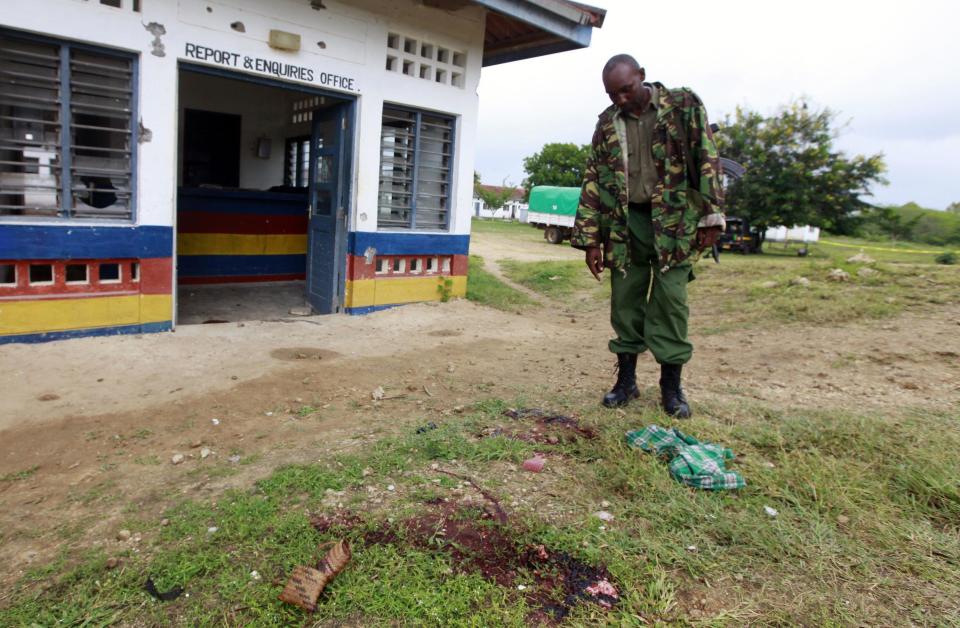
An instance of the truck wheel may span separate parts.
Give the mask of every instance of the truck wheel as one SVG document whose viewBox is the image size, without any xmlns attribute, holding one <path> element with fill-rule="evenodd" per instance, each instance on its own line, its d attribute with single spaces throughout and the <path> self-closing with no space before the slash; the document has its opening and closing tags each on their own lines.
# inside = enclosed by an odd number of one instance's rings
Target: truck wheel
<svg viewBox="0 0 960 628">
<path fill-rule="evenodd" d="M 545 231 L 545 238 L 549 243 L 554 244 L 560 244 L 563 240 L 563 236 L 559 228 L 555 226 L 549 226 Z"/>
</svg>

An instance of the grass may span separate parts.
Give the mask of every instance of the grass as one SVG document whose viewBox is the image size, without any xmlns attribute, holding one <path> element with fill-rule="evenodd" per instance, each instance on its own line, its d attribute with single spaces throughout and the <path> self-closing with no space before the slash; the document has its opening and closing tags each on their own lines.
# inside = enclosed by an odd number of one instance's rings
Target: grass
<svg viewBox="0 0 960 628">
<path fill-rule="evenodd" d="M 33 476 L 39 468 L 39 466 L 34 466 L 32 467 L 15 472 L 13 472 L 0 476 L 0 483 L 23 481 Z"/>
<path fill-rule="evenodd" d="M 674 482 L 661 461 L 624 446 L 623 431 L 664 419 L 654 410 L 626 416 L 585 406 L 575 408 L 602 431 L 598 440 L 539 446 L 502 438 L 476 438 L 479 429 L 496 421 L 507 402 L 490 398 L 455 419 L 421 435 L 411 430 L 383 439 L 363 451 L 321 463 L 281 467 L 249 489 L 232 491 L 208 500 L 183 500 L 163 514 L 170 525 L 135 519 L 125 525 L 154 539 L 143 552 L 122 551 L 120 568 L 107 570 L 104 550 L 66 557 L 25 575 L 0 611 L 0 625 L 103 625 L 116 622 L 143 625 L 286 625 L 303 622 L 302 612 L 275 599 L 292 566 L 315 562 L 318 544 L 344 534 L 354 542 L 354 560 L 330 586 L 311 621 L 368 625 L 395 622 L 414 625 L 526 625 L 531 608 L 515 588 L 502 588 L 474 574 L 459 573 L 444 553 L 396 544 L 363 545 L 359 538 L 374 524 L 420 512 L 427 497 L 456 497 L 459 484 L 431 470 L 431 463 L 459 469 L 510 505 L 511 525 L 521 543 L 539 543 L 611 570 L 623 601 L 608 613 L 588 604 L 575 607 L 571 623 L 634 624 L 637 617 L 667 623 L 722 607 L 715 624 L 938 624 L 956 617 L 960 567 L 960 495 L 953 469 L 960 467 L 960 441 L 951 415 L 902 411 L 896 418 L 829 412 L 782 413 L 752 403 L 712 406 L 683 426 L 691 434 L 732 447 L 749 486 L 736 493 L 700 493 Z M 333 498 L 369 518 L 356 528 L 319 533 L 310 526 L 307 512 L 331 511 Z M 148 574 L 160 590 L 182 585 L 189 594 L 165 605 L 150 600 L 141 588 Z M 548 455 L 548 471 L 538 476 L 507 471 L 537 449 Z M 592 516 L 603 500 L 616 519 L 604 523 Z M 764 505 L 778 510 L 776 518 L 765 514 Z"/>
<path fill-rule="evenodd" d="M 473 218 L 471 225 L 471 233 L 493 234 L 499 237 L 520 241 L 535 242 L 541 243 L 545 242 L 543 230 L 533 227 L 528 224 L 515 221 L 508 221 L 489 219 L 481 219 Z"/>
<path fill-rule="evenodd" d="M 569 296 L 575 292 L 589 287 L 595 282 L 589 274 L 583 262 L 579 261 L 554 261 L 520 262 L 512 260 L 506 260 L 500 263 L 508 279 L 551 298 L 561 298 Z"/>
<path fill-rule="evenodd" d="M 532 300 L 526 295 L 503 282 L 483 268 L 484 263 L 482 258 L 475 255 L 470 255 L 469 262 L 466 298 L 479 304 L 507 311 L 513 311 L 533 304 Z"/>
</svg>

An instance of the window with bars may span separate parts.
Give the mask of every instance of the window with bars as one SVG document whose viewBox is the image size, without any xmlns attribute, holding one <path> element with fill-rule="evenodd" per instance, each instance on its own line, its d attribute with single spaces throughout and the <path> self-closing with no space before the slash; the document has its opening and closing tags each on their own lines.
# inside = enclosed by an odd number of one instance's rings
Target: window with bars
<svg viewBox="0 0 960 628">
<path fill-rule="evenodd" d="M 286 140 L 284 185 L 294 187 L 307 187 L 309 183 L 309 160 L 310 140 L 309 136 L 291 137 Z"/>
<path fill-rule="evenodd" d="M 136 59 L 132 56 L 64 43 L 18 37 L 0 30 L 0 217 L 47 217 L 97 219 L 131 219 L 133 215 L 134 152 L 136 143 L 134 80 Z"/>
<path fill-rule="evenodd" d="M 453 118 L 430 113 L 384 106 L 381 140 L 381 161 L 379 189 L 378 229 L 444 230 L 448 228 L 451 203 L 451 182 L 455 127 Z"/>
</svg>

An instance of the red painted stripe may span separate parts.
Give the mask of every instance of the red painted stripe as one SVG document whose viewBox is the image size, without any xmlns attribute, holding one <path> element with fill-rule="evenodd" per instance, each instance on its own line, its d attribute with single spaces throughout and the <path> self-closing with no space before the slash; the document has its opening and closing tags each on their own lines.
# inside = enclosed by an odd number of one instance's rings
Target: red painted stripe
<svg viewBox="0 0 960 628">
<path fill-rule="evenodd" d="M 380 258 L 387 260 L 388 272 L 378 275 L 376 271 L 376 261 L 367 264 L 365 257 L 361 256 L 349 255 L 347 265 L 347 279 L 353 281 L 368 279 L 395 277 L 452 276 L 467 275 L 468 255 L 439 256 L 419 255 L 411 256 L 403 255 L 399 256 L 389 255 Z M 405 273 L 392 273 L 392 261 L 399 258 L 405 260 Z M 426 272 L 426 259 L 437 256 L 439 269 L 434 272 Z M 415 273 L 410 272 L 411 261 L 415 259 L 421 259 L 421 272 Z M 443 272 L 443 262 L 444 258 L 451 258 L 449 272 Z"/>
<path fill-rule="evenodd" d="M 172 258 L 152 258 L 140 260 L 140 291 L 144 294 L 170 294 L 172 290 L 173 264 Z"/>
<path fill-rule="evenodd" d="M 186 277 L 179 280 L 179 285 L 210 284 L 235 283 L 271 282 L 280 281 L 286 281 L 305 280 L 306 276 L 304 273 L 295 273 L 293 274 L 261 275 L 245 276 L 196 277 Z"/>
<path fill-rule="evenodd" d="M 229 214 L 221 212 L 187 211 L 180 211 L 177 215 L 177 233 L 219 233 L 242 234 L 307 234 L 308 219 L 306 213 L 302 215 L 292 216 L 257 214 Z"/>
</svg>

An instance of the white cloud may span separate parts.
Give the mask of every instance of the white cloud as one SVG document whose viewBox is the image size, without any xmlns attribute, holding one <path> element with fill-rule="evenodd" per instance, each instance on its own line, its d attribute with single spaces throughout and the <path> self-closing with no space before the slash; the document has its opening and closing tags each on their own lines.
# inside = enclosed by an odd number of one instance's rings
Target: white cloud
<svg viewBox="0 0 960 628">
<path fill-rule="evenodd" d="M 476 165 L 486 181 L 523 180 L 522 158 L 537 152 L 544 143 L 555 141 L 589 142 L 596 115 L 608 104 L 598 75 L 606 59 L 619 52 L 630 52 L 646 67 L 649 79 L 694 88 L 707 104 L 711 117 L 717 120 L 740 104 L 767 114 L 801 95 L 839 112 L 841 120 L 850 120 L 839 145 L 850 152 L 885 153 L 891 186 L 876 190 L 877 202 L 915 201 L 923 205 L 940 208 L 960 198 L 960 77 L 960 40 L 955 33 L 960 20 L 960 4 L 946 0 L 920 0 L 916 2 L 820 0 L 786 3 L 739 0 L 723 3 L 694 0 L 682 3 L 596 0 L 608 10 L 605 27 L 594 31 L 593 44 L 588 49 L 484 69 L 480 87 L 480 123 Z"/>
</svg>

